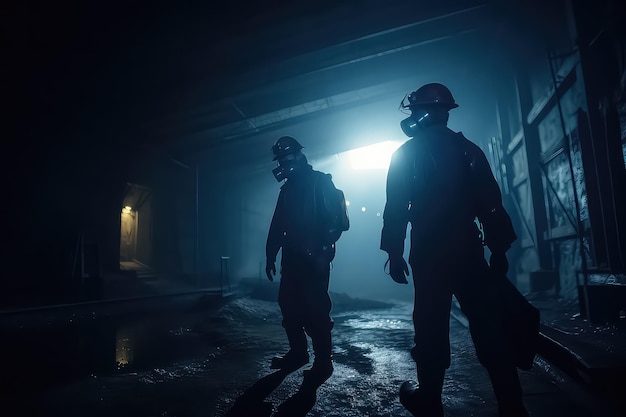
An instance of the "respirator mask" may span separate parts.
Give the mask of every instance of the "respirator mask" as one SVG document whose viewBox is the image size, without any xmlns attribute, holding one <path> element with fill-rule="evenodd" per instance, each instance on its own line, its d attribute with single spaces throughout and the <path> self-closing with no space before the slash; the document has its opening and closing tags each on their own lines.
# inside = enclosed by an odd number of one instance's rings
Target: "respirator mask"
<svg viewBox="0 0 626 417">
<path fill-rule="evenodd" d="M 416 135 L 420 125 L 426 123 L 430 120 L 431 116 L 429 112 L 423 108 L 419 108 L 415 104 L 416 96 L 416 92 L 412 92 L 403 98 L 398 109 L 408 115 L 410 111 L 410 116 L 400 122 L 401 129 L 405 135 L 412 138 Z"/>
<path fill-rule="evenodd" d="M 416 136 L 418 129 L 420 124 L 425 123 L 430 117 L 430 112 L 421 112 L 419 116 L 413 114 L 409 117 L 401 121 L 400 124 L 402 130 L 404 134 L 411 138 Z"/>
<path fill-rule="evenodd" d="M 278 161 L 279 165 L 271 171 L 277 181 L 280 182 L 289 177 L 297 168 L 299 164 L 299 158 L 297 158 L 296 154 L 289 154 L 282 158 Z"/>
</svg>

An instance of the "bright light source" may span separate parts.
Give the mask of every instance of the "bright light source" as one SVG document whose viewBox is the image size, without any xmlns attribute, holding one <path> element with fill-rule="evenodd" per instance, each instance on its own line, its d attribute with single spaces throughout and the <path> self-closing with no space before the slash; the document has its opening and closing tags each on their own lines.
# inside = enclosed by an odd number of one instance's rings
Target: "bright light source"
<svg viewBox="0 0 626 417">
<path fill-rule="evenodd" d="M 350 201 L 348 200 L 345 201 L 346 205 L 346 206 L 350 206 Z"/>
<path fill-rule="evenodd" d="M 367 211 L 366 210 L 366 207 L 362 207 L 361 210 L 363 212 Z"/>
<path fill-rule="evenodd" d="M 355 149 L 347 152 L 351 167 L 357 170 L 361 170 L 365 169 L 370 170 L 388 169 L 392 153 L 402 144 L 402 142 L 396 141 L 385 141 L 379 143 Z"/>
<path fill-rule="evenodd" d="M 126 207 L 122 208 L 122 213 L 129 214 L 132 212 L 132 207 L 128 206 L 124 206 Z"/>
</svg>

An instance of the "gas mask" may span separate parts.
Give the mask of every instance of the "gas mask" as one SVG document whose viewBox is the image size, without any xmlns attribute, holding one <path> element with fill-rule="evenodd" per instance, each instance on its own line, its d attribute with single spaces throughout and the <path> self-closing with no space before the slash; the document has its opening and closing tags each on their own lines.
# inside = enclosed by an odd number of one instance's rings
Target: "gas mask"
<svg viewBox="0 0 626 417">
<path fill-rule="evenodd" d="M 418 130 L 420 125 L 426 122 L 430 118 L 430 113 L 426 112 L 422 112 L 420 116 L 418 117 L 414 114 L 407 118 L 401 121 L 400 124 L 402 130 L 408 137 L 412 137 L 416 136 Z"/>
<path fill-rule="evenodd" d="M 415 106 L 414 103 L 416 99 L 416 92 L 413 92 L 404 97 L 400 104 L 399 109 L 406 113 L 411 112 L 409 117 L 401 121 L 400 124 L 402 130 L 405 135 L 411 138 L 416 136 L 419 128 L 422 125 L 426 125 L 432 118 L 430 112 L 423 106 Z"/>
<path fill-rule="evenodd" d="M 300 158 L 298 158 L 296 154 L 290 154 L 278 160 L 279 165 L 271 171 L 278 182 L 282 181 L 289 177 L 293 172 L 297 170 L 301 163 Z"/>
<path fill-rule="evenodd" d="M 279 182 L 283 181 L 286 177 L 285 173 L 285 169 L 283 167 L 279 165 L 279 166 L 273 169 L 272 172 L 272 173 L 277 181 Z"/>
</svg>

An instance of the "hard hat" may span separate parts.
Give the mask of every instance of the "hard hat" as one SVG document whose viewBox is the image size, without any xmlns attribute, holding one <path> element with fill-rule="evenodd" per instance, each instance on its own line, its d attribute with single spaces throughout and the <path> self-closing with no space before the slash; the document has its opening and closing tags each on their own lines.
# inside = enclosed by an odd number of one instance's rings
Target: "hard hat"
<svg viewBox="0 0 626 417">
<path fill-rule="evenodd" d="M 272 147 L 272 151 L 274 155 L 274 161 L 284 158 L 285 156 L 299 152 L 303 147 L 296 139 L 290 136 L 284 136 L 280 137 Z"/>
<path fill-rule="evenodd" d="M 409 104 L 402 106 L 410 109 L 418 106 L 429 105 L 439 105 L 443 106 L 448 110 L 458 107 L 458 105 L 455 101 L 449 89 L 441 83 L 430 83 L 424 85 L 417 90 L 409 94 L 408 99 Z"/>
</svg>

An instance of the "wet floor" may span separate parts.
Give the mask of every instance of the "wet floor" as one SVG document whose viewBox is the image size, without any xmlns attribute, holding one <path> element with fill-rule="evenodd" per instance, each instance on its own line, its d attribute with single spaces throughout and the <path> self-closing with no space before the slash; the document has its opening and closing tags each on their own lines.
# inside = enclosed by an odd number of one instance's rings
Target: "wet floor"
<svg viewBox="0 0 626 417">
<path fill-rule="evenodd" d="M 241 297 L 226 301 L 209 299 L 160 308 L 153 307 L 130 314 L 105 315 L 84 309 L 79 313 L 65 313 L 64 317 L 29 323 L 12 318 L 13 327 L 5 324 L 8 349 L 5 358 L 9 387 L 4 389 L 6 403 L 22 411 L 12 415 L 72 416 L 204 416 L 290 416 L 305 415 L 314 417 L 387 416 L 410 416 L 398 402 L 398 388 L 403 381 L 415 378 L 415 367 L 408 354 L 412 343 L 411 305 L 407 303 L 345 303 L 336 297 L 333 310 L 335 373 L 322 386 L 311 391 L 301 390 L 303 370 L 287 375 L 273 374 L 269 367 L 270 357 L 287 349 L 286 339 L 280 324 L 280 312 L 275 302 Z M 444 404 L 447 416 L 496 416 L 496 405 L 486 373 L 477 361 L 468 331 L 462 322 L 453 318 L 451 322 L 452 364 L 446 376 Z M 526 402 L 532 416 L 607 416 L 605 404 L 570 383 L 539 358 L 533 370 L 520 373 Z M 252 391 L 257 400 L 248 404 L 242 409 Z"/>
</svg>

